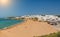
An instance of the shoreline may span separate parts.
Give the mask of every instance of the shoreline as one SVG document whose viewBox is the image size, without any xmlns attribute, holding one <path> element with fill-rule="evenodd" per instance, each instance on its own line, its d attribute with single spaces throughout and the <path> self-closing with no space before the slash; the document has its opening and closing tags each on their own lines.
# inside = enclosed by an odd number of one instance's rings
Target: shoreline
<svg viewBox="0 0 60 37">
<path fill-rule="evenodd" d="M 18 24 L 23 24 L 21 23 L 25 22 L 25 19 L 24 21 L 16 23 L 16 24 L 6 27 L 2 29 L 0 29 L 1 31 L 4 30 L 5 30 L 16 27 Z"/>
</svg>

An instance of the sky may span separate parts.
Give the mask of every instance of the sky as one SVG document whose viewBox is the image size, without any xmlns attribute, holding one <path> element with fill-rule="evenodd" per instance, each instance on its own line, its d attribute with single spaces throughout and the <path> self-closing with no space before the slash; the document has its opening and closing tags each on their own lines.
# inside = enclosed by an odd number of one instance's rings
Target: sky
<svg viewBox="0 0 60 37">
<path fill-rule="evenodd" d="M 0 18 L 3 17 L 18 16 L 29 15 L 41 15 L 45 14 L 54 15 L 59 15 L 60 13 L 60 0 L 12 0 L 10 1 L 11 5 L 10 3 L 9 6 L 4 7 L 6 6 L 1 6 L 0 4 Z"/>
</svg>

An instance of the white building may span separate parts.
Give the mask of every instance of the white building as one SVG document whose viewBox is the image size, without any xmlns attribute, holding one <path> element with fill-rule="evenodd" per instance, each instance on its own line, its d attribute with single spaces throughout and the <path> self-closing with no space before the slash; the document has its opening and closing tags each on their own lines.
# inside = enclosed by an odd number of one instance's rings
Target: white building
<svg viewBox="0 0 60 37">
<path fill-rule="evenodd" d="M 46 21 L 56 20 L 60 20 L 60 18 L 58 16 L 52 15 L 44 15 L 46 16 L 38 15 L 24 15 L 26 16 L 22 16 L 20 17 L 27 18 L 33 18 L 37 17 L 39 21 L 40 20 L 43 21 L 41 20 Z"/>
</svg>

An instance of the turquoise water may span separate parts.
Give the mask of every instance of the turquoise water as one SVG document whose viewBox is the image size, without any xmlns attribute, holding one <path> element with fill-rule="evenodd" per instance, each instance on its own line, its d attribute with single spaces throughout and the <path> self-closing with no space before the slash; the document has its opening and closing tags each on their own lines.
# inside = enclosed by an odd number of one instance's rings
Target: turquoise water
<svg viewBox="0 0 60 37">
<path fill-rule="evenodd" d="M 2 29 L 6 27 L 9 27 L 13 25 L 17 25 L 15 24 L 20 23 L 24 20 L 0 20 L 0 29 Z"/>
</svg>

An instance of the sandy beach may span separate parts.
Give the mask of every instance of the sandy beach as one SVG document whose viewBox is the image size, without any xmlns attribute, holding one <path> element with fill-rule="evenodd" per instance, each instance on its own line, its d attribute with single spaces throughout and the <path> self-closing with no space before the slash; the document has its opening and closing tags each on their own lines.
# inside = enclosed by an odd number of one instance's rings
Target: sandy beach
<svg viewBox="0 0 60 37">
<path fill-rule="evenodd" d="M 30 20 L 28 20 L 22 23 L 20 23 L 15 26 L 14 26 L 11 28 L 5 30 L 1 30 L 0 33 L 0 37 L 30 37 L 37 36 L 46 35 L 51 33 L 58 32 L 58 31 L 46 22 L 41 22 Z"/>
</svg>

